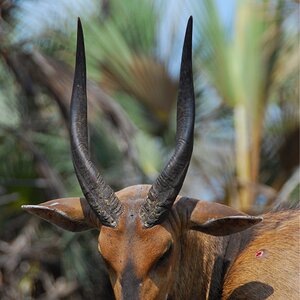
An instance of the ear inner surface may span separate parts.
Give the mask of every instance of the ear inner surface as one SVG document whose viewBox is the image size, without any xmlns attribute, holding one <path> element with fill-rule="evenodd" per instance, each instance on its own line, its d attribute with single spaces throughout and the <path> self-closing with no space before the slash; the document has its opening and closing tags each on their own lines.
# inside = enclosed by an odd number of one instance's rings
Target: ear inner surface
<svg viewBox="0 0 300 300">
<path fill-rule="evenodd" d="M 203 224 L 193 224 L 191 221 L 190 228 L 205 233 L 216 236 L 223 236 L 236 233 L 245 230 L 262 221 L 262 217 L 244 216 L 231 216 L 217 219 L 213 219 L 209 220 Z"/>
<path fill-rule="evenodd" d="M 239 232 L 251 227 L 256 224 L 262 221 L 262 217 L 258 217 L 250 216 L 232 208 L 218 203 L 202 201 L 190 198 L 182 197 L 175 204 L 175 208 L 181 217 L 182 221 L 188 229 L 197 230 L 211 235 L 220 236 L 227 235 Z"/>
<path fill-rule="evenodd" d="M 75 232 L 80 231 L 88 230 L 93 228 L 97 226 L 95 223 L 96 217 L 84 198 L 78 198 L 64 198 L 53 200 L 37 205 L 23 205 L 22 208 L 28 212 L 33 214 L 41 218 L 66 230 Z"/>
</svg>

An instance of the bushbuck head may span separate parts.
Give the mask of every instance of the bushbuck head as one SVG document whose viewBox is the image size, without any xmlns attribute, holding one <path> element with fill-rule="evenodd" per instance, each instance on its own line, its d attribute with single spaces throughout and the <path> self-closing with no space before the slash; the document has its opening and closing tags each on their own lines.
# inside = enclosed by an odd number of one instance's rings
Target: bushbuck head
<svg viewBox="0 0 300 300">
<path fill-rule="evenodd" d="M 259 222 L 261 218 L 248 216 L 229 207 L 221 205 L 178 196 L 188 169 L 193 147 L 194 117 L 194 95 L 192 71 L 192 18 L 190 18 L 187 25 L 182 55 L 177 108 L 177 121 L 176 144 L 175 152 L 161 173 L 152 185 L 139 185 L 128 187 L 115 193 L 105 182 L 90 159 L 88 145 L 87 112 L 86 77 L 85 54 L 82 28 L 79 20 L 78 26 L 76 64 L 71 106 L 71 140 L 72 158 L 76 175 L 85 197 L 57 199 L 37 205 L 27 205 L 22 208 L 50 222 L 70 231 L 80 231 L 96 227 L 99 231 L 98 248 L 106 264 L 116 299 L 163 299 L 167 298 L 180 271 L 180 261 L 189 253 L 183 253 L 181 245 L 181 238 L 188 230 L 194 230 L 217 236 L 226 235 L 244 230 Z"/>
</svg>

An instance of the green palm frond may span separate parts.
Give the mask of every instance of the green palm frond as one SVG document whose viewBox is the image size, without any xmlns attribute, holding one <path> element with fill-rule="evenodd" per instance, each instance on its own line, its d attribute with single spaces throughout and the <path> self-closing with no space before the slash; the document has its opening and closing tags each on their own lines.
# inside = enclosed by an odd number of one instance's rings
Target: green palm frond
<svg viewBox="0 0 300 300">
<path fill-rule="evenodd" d="M 253 204 L 254 196 L 246 186 L 252 185 L 258 181 L 262 138 L 263 140 L 264 119 L 268 104 L 278 98 L 285 86 L 289 85 L 288 91 L 294 90 L 290 83 L 295 84 L 294 78 L 299 66 L 298 48 L 295 36 L 298 35 L 298 31 L 286 29 L 285 22 L 290 8 L 282 1 L 238 1 L 233 26 L 228 30 L 221 21 L 214 1 L 205 0 L 200 4 L 194 4 L 195 9 L 201 17 L 200 22 L 198 23 L 201 41 L 196 52 L 196 65 L 206 77 L 208 81 L 216 90 L 221 100 L 227 105 L 233 109 L 237 182 L 240 187 L 241 208 L 246 209 Z M 292 101 L 291 96 L 284 101 Z"/>
<path fill-rule="evenodd" d="M 142 104 L 145 111 L 151 112 L 151 118 L 155 120 L 157 124 L 151 132 L 159 132 L 161 128 L 165 128 L 168 124 L 171 109 L 176 100 L 177 90 L 177 83 L 168 72 L 166 64 L 158 58 L 156 51 L 157 20 L 159 16 L 157 12 L 154 8 L 154 1 L 131 1 L 124 3 L 123 1 L 115 0 L 110 2 L 109 8 L 107 14 L 103 17 L 99 19 L 92 18 L 84 22 L 86 46 L 87 51 L 89 76 L 100 82 L 102 87 L 108 92 L 129 95 L 136 101 Z"/>
</svg>

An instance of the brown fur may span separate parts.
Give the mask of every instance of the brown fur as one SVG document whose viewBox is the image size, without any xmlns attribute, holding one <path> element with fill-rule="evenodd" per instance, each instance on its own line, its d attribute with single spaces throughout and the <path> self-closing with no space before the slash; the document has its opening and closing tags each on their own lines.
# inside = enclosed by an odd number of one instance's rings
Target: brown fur
<svg viewBox="0 0 300 300">
<path fill-rule="evenodd" d="M 265 299 L 260 297 L 279 299 L 285 296 L 292 300 L 297 290 L 294 280 L 299 273 L 299 266 L 295 263 L 299 259 L 298 234 L 299 226 L 298 221 L 298 211 L 284 211 L 265 214 L 263 222 L 243 232 L 224 237 L 216 237 L 192 230 L 182 229 L 183 219 L 174 208 L 164 224 L 144 230 L 136 213 L 148 188 L 139 185 L 140 191 L 134 198 L 130 189 L 124 194 L 117 196 L 128 205 L 128 199 L 132 197 L 132 205 L 128 206 L 119 226 L 124 230 L 107 228 L 101 229 L 99 243 L 106 261 L 114 262 L 118 260 L 114 268 L 117 275 L 112 276 L 117 279 L 114 283 L 116 299 L 122 299 L 121 294 L 122 287 L 119 283 L 129 260 L 132 267 L 130 272 L 143 283 L 140 287 L 136 286 L 139 291 L 140 299 L 163 299 L 167 293 L 172 300 L 193 299 Z M 162 268 L 158 274 L 152 273 L 153 264 L 163 252 L 168 240 L 172 240 L 174 244 L 174 253 L 168 266 Z M 264 249 L 266 257 L 259 258 L 255 257 L 256 251 Z M 290 267 L 283 269 L 283 262 Z M 286 257 L 288 252 L 291 257 Z M 108 246 L 108 234 L 110 246 Z"/>
<path fill-rule="evenodd" d="M 225 278 L 223 293 L 223 299 L 299 299 L 300 294 L 299 283 L 299 259 L 300 255 L 299 250 L 299 210 L 291 210 L 287 211 L 269 213 L 264 216 L 264 221 L 255 228 L 251 229 L 252 233 L 246 232 L 240 234 L 245 235 L 253 234 L 253 236 L 246 247 L 237 257 L 232 264 Z M 264 251 L 263 257 L 256 257 L 255 253 L 260 250 Z"/>
<path fill-rule="evenodd" d="M 185 299 L 290 299 L 299 299 L 300 289 L 298 284 L 299 276 L 299 210 L 289 210 L 278 212 L 272 212 L 265 215 L 263 222 L 245 231 L 226 237 L 214 237 L 198 232 L 188 232 L 181 238 L 182 253 L 186 253 L 181 257 L 180 266 L 180 271 L 172 293 L 174 300 Z M 265 256 L 258 259 L 255 255 L 258 250 L 264 250 Z"/>
<path fill-rule="evenodd" d="M 144 228 L 140 219 L 139 210 L 148 193 L 149 185 L 139 185 L 124 189 L 116 193 L 125 208 L 116 228 L 102 226 L 85 200 L 79 198 L 59 199 L 36 205 L 24 207 L 29 211 L 65 229 L 76 231 L 95 226 L 100 231 L 98 245 L 107 267 L 116 299 L 145 300 L 163 300 L 167 297 L 172 300 L 199 299 L 211 300 L 216 299 L 298 299 L 299 293 L 298 281 L 299 271 L 299 210 L 291 210 L 266 213 L 262 222 L 255 225 L 260 219 L 251 217 L 225 206 L 193 199 L 178 197 L 165 221 L 159 225 L 148 228 Z M 263 251 L 262 257 L 256 257 L 257 251 Z"/>
</svg>

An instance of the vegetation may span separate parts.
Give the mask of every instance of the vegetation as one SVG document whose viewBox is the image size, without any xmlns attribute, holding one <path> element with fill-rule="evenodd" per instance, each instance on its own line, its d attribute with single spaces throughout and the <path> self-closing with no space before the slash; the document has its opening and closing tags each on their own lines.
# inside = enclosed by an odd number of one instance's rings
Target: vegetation
<svg viewBox="0 0 300 300">
<path fill-rule="evenodd" d="M 174 144 L 178 67 L 185 23 L 190 10 L 194 17 L 194 71 L 197 108 L 194 156 L 182 193 L 207 200 L 218 201 L 255 214 L 275 206 L 298 204 L 299 179 L 299 29 L 296 24 L 300 5 L 294 1 L 272 0 L 237 1 L 232 22 L 224 22 L 214 1 L 181 1 L 174 9 L 168 1 L 119 1 L 61 1 L 61 6 L 45 1 L 34 9 L 31 0 L 18 1 L 0 0 L 0 282 L 0 299 L 94 299 L 101 292 L 97 281 L 101 259 L 96 251 L 96 239 L 92 231 L 77 235 L 64 232 L 27 215 L 20 211 L 21 204 L 38 203 L 54 198 L 81 194 L 73 169 L 69 147 L 68 120 L 74 61 L 76 18 L 79 13 L 83 22 L 87 49 L 90 138 L 93 158 L 109 184 L 117 190 L 131 184 L 152 182 L 169 156 Z"/>
</svg>

